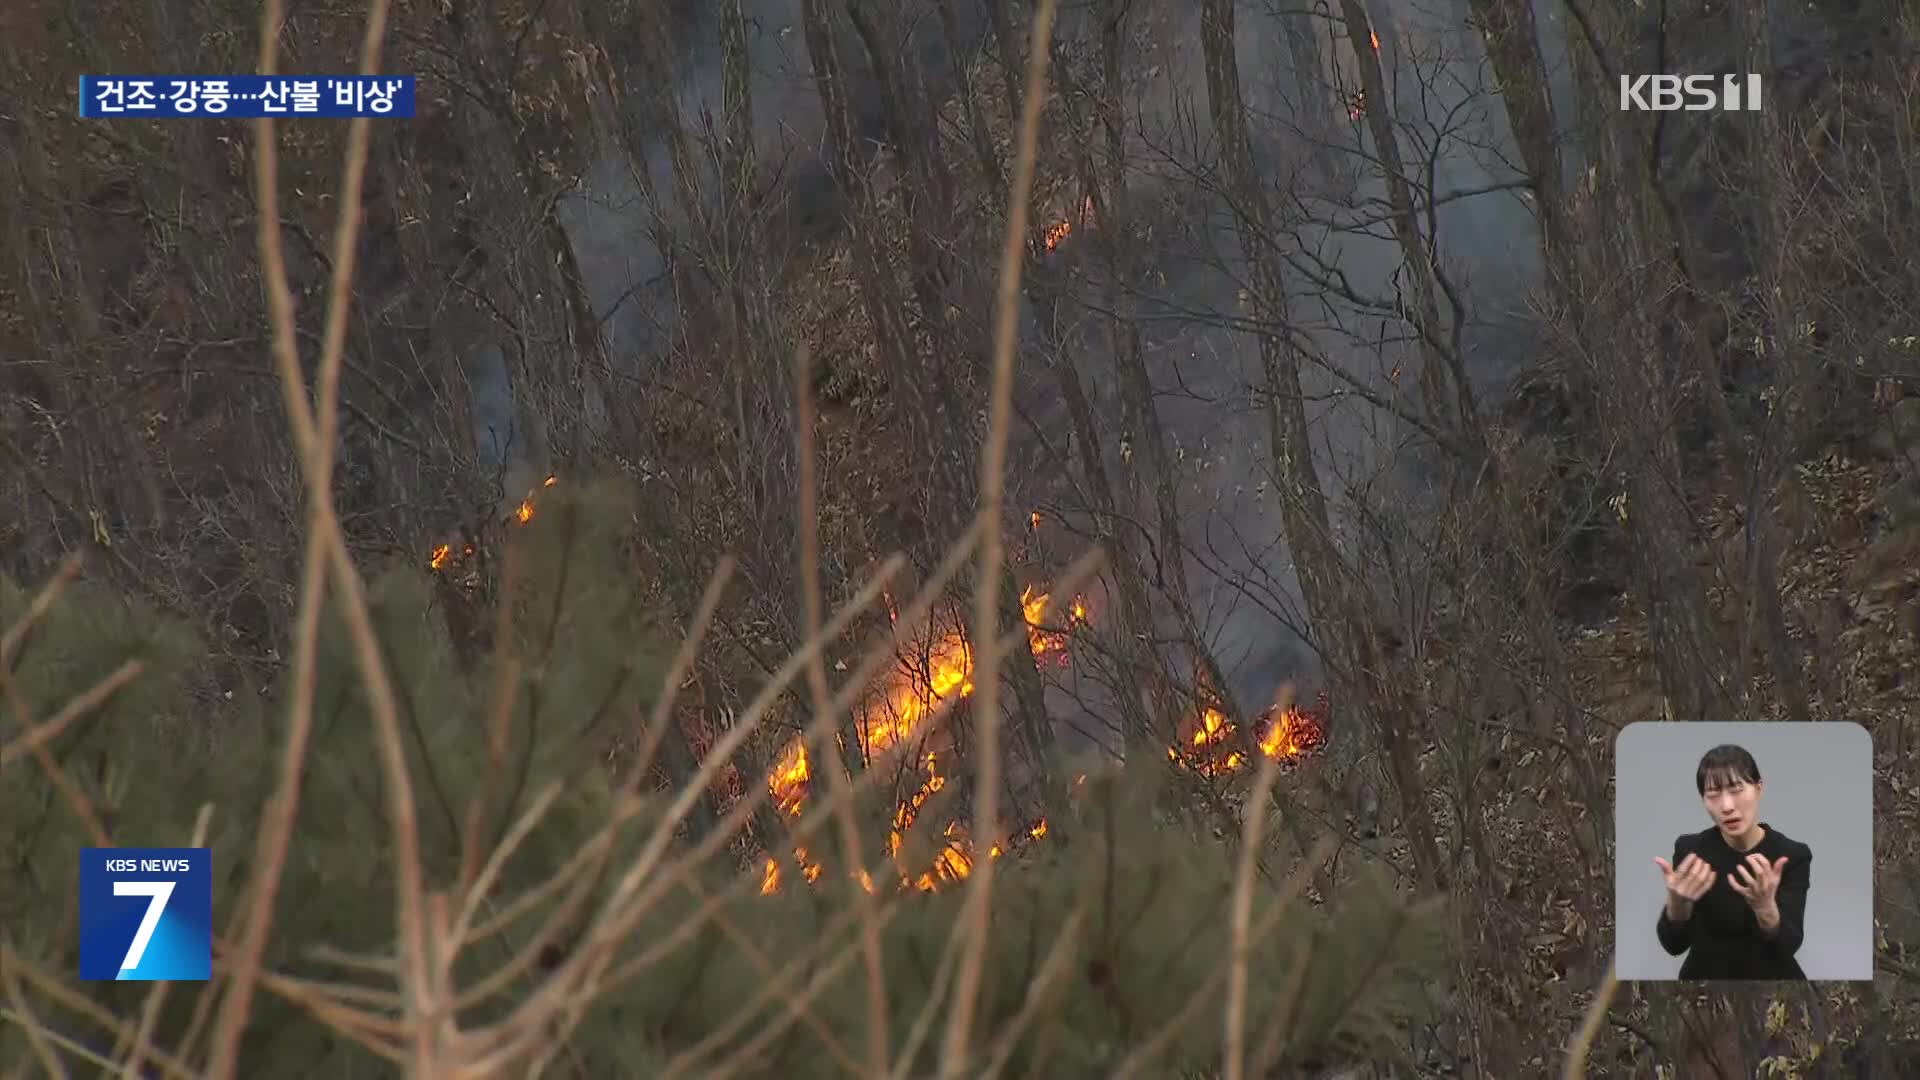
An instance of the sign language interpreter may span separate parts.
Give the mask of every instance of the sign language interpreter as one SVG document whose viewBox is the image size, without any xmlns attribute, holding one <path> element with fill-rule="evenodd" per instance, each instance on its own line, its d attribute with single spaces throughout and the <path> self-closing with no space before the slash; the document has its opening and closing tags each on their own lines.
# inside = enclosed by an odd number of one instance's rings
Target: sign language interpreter
<svg viewBox="0 0 1920 1080">
<path fill-rule="evenodd" d="M 1713 748 L 1700 760 L 1695 783 L 1713 827 L 1676 838 L 1672 859 L 1654 858 L 1667 892 L 1657 926 L 1658 939 L 1670 955 L 1686 955 L 1680 974 L 1681 979 L 1737 979 L 1800 980 L 1806 978 L 1795 957 L 1803 939 L 1806 898 L 1810 887 L 1811 850 L 1758 819 L 1758 806 L 1764 787 L 1757 764 L 1748 750 L 1731 745 Z"/>
</svg>

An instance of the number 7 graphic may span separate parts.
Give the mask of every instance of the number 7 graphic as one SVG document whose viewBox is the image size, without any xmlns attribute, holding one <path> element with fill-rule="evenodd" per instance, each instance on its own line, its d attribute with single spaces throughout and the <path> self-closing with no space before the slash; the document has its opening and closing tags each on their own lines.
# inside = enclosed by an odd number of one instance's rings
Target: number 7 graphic
<svg viewBox="0 0 1920 1080">
<path fill-rule="evenodd" d="M 120 965 L 121 972 L 137 969 L 176 885 L 171 881 L 117 881 L 112 884 L 115 896 L 147 896 L 150 901 L 136 932 Z"/>
</svg>

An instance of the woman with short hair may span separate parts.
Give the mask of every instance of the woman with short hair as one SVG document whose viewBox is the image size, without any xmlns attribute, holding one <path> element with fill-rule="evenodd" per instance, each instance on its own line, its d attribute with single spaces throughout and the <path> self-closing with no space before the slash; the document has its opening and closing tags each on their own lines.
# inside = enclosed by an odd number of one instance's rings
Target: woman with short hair
<svg viewBox="0 0 1920 1080">
<path fill-rule="evenodd" d="M 1721 745 L 1705 753 L 1696 771 L 1696 787 L 1713 825 L 1702 832 L 1678 836 L 1671 861 L 1656 857 L 1668 894 L 1657 924 L 1658 939 L 1670 955 L 1687 955 L 1678 977 L 1687 980 L 1805 980 L 1795 956 L 1803 940 L 1805 904 L 1810 885 L 1811 849 L 1759 820 L 1759 803 L 1765 787 L 1752 753 L 1736 745 Z"/>
</svg>

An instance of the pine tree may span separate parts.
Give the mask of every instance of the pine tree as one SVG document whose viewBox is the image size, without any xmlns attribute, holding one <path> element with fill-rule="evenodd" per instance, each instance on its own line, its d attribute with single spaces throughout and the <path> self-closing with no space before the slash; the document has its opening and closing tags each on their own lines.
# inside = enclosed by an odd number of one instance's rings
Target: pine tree
<svg viewBox="0 0 1920 1080">
<path fill-rule="evenodd" d="M 760 895 L 759 872 L 722 847 L 612 942 L 588 934 L 651 835 L 670 794 L 617 789 L 606 749 L 641 724 L 661 687 L 672 635 L 639 601 L 620 536 L 634 509 L 605 487 L 549 498 L 512 538 L 519 578 L 478 583 L 507 606 L 506 636 L 468 665 L 451 648 L 428 569 L 395 567 L 372 587 L 372 613 L 406 727 L 427 881 L 452 891 L 462 874 L 468 808 L 480 800 L 479 834 L 488 853 L 551 784 L 557 794 L 476 910 L 483 925 L 530 896 L 518 918 L 464 949 L 454 979 L 470 989 L 522 957 L 529 962 L 459 1014 L 464 1031 L 501 1020 L 537 997 L 580 947 L 608 949 L 614 971 L 643 956 L 644 970 L 602 988 L 571 1031 L 564 1060 L 581 1075 L 653 1075 L 672 1061 L 699 1074 L 739 1054 L 749 1076 L 830 1077 L 849 1071 L 869 1023 L 851 873 L 831 866 L 813 886 Z M 1162 762 L 1093 774 L 1045 838 L 1010 855 L 996 885 L 977 1066 L 1003 1051 L 1017 1075 L 1102 1076 L 1168 1031 L 1148 1071 L 1157 1076 L 1219 1068 L 1235 872 L 1235 852 L 1163 814 Z M 6 744 L 132 658 L 144 665 L 140 676 L 48 745 L 116 845 L 186 846 L 204 806 L 215 867 L 215 934 L 232 925 L 276 778 L 286 687 L 236 693 L 211 714 L 193 693 L 207 656 L 189 630 L 91 584 L 70 588 L 19 649 L 11 685 L 22 708 L 1 730 Z M 240 1075 L 385 1075 L 394 1069 L 359 1041 L 398 1042 L 391 1035 L 349 1031 L 309 994 L 378 1014 L 394 992 L 394 873 L 368 703 L 341 618 L 329 612 L 319 657 L 314 737 L 260 990 L 243 1046 Z M 1391 1054 L 1444 966 L 1444 921 L 1381 879 L 1361 878 L 1318 907 L 1296 900 L 1250 949 L 1247 1052 L 1291 1063 Z M 59 998 L 91 1002 L 131 1031 L 148 999 L 149 984 L 79 983 L 73 919 L 77 856 L 90 830 L 30 754 L 17 755 L 0 781 L 0 937 L 13 957 L 2 981 L 22 994 L 0 1027 L 0 1060 L 30 1060 L 29 1024 L 59 1035 L 57 1054 L 124 1060 L 112 1028 Z M 895 1056 L 924 1012 L 935 1022 L 907 1073 L 932 1074 L 948 984 L 942 962 L 960 915 L 960 895 L 881 888 L 881 937 Z M 204 1063 L 212 984 L 172 986 L 154 1019 L 152 1043 L 191 1068 Z M 504 743 L 490 747 L 489 724 L 503 671 L 513 678 Z M 32 598 L 24 588 L 0 582 L 0 625 L 15 626 Z M 1253 925 L 1271 924 L 1283 883 L 1257 880 Z M 864 829 L 883 839 L 889 807 L 871 795 L 860 802 Z M 535 934 L 571 896 L 579 905 L 547 941 Z M 692 841 L 682 836 L 661 866 L 672 866 Z M 791 1015 L 794 994 L 806 996 L 806 1016 Z"/>
</svg>

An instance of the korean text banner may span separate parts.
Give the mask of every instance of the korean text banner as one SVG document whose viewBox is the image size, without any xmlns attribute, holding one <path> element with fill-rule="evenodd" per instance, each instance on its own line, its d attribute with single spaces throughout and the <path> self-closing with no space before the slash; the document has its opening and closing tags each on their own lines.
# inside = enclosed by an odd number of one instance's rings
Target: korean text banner
<svg viewBox="0 0 1920 1080">
<path fill-rule="evenodd" d="M 414 118 L 416 89 L 414 76 L 359 76 L 348 75 L 88 76 L 80 80 L 80 116 L 84 118 L 139 117 L 209 117 L 243 119 L 278 116 Z"/>
</svg>

